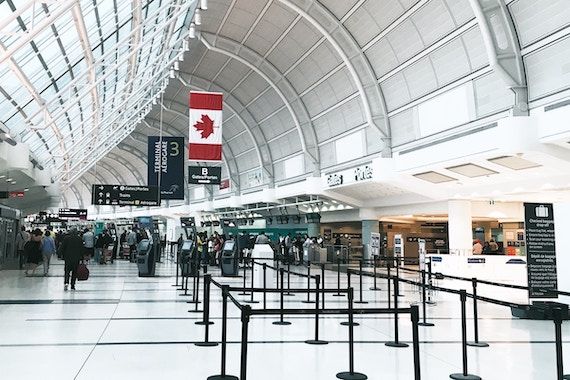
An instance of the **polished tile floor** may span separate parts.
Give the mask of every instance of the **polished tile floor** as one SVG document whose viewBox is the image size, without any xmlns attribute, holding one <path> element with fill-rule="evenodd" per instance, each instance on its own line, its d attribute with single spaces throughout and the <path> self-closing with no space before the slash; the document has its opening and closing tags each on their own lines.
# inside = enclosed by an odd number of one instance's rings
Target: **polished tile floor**
<svg viewBox="0 0 570 380">
<path fill-rule="evenodd" d="M 63 292 L 62 262 L 55 262 L 48 277 L 24 277 L 21 271 L 0 271 L 0 379 L 201 379 L 220 373 L 220 347 L 198 347 L 193 344 L 204 339 L 204 328 L 194 324 L 202 315 L 187 312 L 195 307 L 173 287 L 175 267 L 172 263 L 159 264 L 157 278 L 138 278 L 135 264 L 120 261 L 107 266 L 91 265 L 91 278 L 79 284 L 75 292 Z M 252 380 L 335 379 L 336 373 L 348 370 L 348 328 L 339 325 L 347 316 L 322 316 L 320 326 L 321 338 L 331 343 L 324 346 L 311 346 L 303 342 L 313 336 L 314 320 L 312 316 L 285 316 L 292 326 L 273 326 L 274 316 L 254 316 L 249 326 L 248 367 L 247 378 Z M 489 348 L 468 348 L 469 371 L 486 379 L 549 380 L 555 378 L 554 323 L 546 321 L 528 321 L 513 319 L 508 308 L 479 302 L 480 339 L 491 344 Z M 439 292 L 433 295 L 436 305 L 427 307 L 428 320 L 435 323 L 435 327 L 420 327 L 422 380 L 446 380 L 451 373 L 461 372 L 461 348 L 460 305 L 458 296 Z M 385 316 L 356 316 L 360 326 L 355 327 L 355 370 L 375 380 L 413 380 L 412 348 L 388 348 L 384 343 L 393 339 L 393 318 Z M 239 376 L 241 326 L 238 308 L 229 304 L 227 373 Z M 383 291 L 369 291 L 373 279 L 364 278 L 363 297 L 369 304 L 355 307 L 387 307 L 386 283 L 383 279 L 378 282 Z M 219 341 L 221 334 L 221 292 L 213 287 L 211 305 L 211 340 Z M 525 292 L 481 286 L 478 294 L 516 302 L 525 302 Z M 400 301 L 403 308 L 420 300 L 417 289 L 403 285 Z M 411 324 L 408 314 L 400 316 L 400 340 L 411 342 Z M 570 373 L 570 324 L 564 324 L 563 329 L 565 356 Z M 300 302 L 306 296 L 296 295 L 285 299 L 285 308 L 314 307 Z M 327 296 L 326 301 L 328 307 L 346 307 L 346 298 Z M 218 271 L 211 272 L 217 281 L 238 286 L 243 282 L 238 278 L 221 278 Z M 438 285 L 457 289 L 471 285 L 454 281 L 439 281 Z M 291 288 L 306 287 L 306 279 L 291 276 Z M 326 271 L 326 286 L 336 285 L 337 273 Z M 468 301 L 468 335 L 472 338 L 471 301 Z M 268 296 L 268 306 L 274 308 L 280 304 L 277 296 Z M 275 273 L 268 270 L 268 284 L 275 285 Z M 256 286 L 261 284 L 261 269 L 255 270 Z M 358 279 L 353 277 L 352 281 L 358 299 Z M 346 286 L 346 278 L 343 274 L 340 286 Z M 242 301 L 249 296 L 235 296 Z"/>
</svg>

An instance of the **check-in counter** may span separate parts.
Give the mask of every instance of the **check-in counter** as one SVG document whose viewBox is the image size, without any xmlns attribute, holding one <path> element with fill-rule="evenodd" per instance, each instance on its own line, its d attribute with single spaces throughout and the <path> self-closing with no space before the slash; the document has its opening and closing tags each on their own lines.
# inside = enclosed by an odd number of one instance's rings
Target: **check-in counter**
<svg viewBox="0 0 570 380">
<path fill-rule="evenodd" d="M 443 274 L 469 278 L 475 277 L 479 279 L 498 282 L 503 282 L 526 286 L 527 282 L 527 273 L 526 256 L 480 255 L 474 255 L 462 256 L 450 254 L 439 255 L 435 254 L 429 254 L 425 256 L 431 260 L 433 273 L 439 272 Z"/>
</svg>

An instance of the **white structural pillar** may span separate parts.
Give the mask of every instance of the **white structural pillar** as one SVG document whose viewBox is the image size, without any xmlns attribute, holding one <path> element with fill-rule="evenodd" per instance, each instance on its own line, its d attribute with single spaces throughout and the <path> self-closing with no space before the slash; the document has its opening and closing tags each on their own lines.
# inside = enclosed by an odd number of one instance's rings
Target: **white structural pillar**
<svg viewBox="0 0 570 380">
<path fill-rule="evenodd" d="M 556 254 L 558 287 L 558 289 L 562 291 L 570 291 L 570 277 L 567 270 L 570 266 L 570 234 L 568 233 L 570 230 L 570 203 L 555 203 L 553 208 L 554 214 L 555 236 L 556 242 L 555 246 Z M 565 303 L 570 303 L 570 297 L 560 297 L 558 301 Z"/>
<path fill-rule="evenodd" d="M 363 208 L 359 210 L 359 216 L 362 222 L 362 244 L 364 248 L 363 251 L 363 259 L 370 259 L 371 255 L 369 249 L 370 239 L 371 233 L 379 233 L 379 222 L 378 218 L 377 213 L 374 209 L 369 209 Z"/>
<path fill-rule="evenodd" d="M 472 250 L 473 239 L 472 232 L 472 219 L 471 202 L 467 200 L 450 200 L 448 204 L 448 224 L 449 246 L 450 252 L 463 255 L 469 254 Z"/>
</svg>

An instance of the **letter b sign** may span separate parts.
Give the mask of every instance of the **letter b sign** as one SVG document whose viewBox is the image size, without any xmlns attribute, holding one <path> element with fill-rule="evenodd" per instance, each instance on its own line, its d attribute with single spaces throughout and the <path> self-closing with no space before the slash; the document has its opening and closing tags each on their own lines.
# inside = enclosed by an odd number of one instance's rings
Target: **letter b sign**
<svg viewBox="0 0 570 380">
<path fill-rule="evenodd" d="M 202 174 L 203 176 L 207 176 L 208 174 L 208 168 L 202 168 Z"/>
</svg>

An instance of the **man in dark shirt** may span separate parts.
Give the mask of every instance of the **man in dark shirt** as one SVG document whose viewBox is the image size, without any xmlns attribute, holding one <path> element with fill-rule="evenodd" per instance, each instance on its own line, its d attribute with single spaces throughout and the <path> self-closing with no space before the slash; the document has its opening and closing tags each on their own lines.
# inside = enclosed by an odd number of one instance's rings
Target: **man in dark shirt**
<svg viewBox="0 0 570 380">
<path fill-rule="evenodd" d="M 82 258 L 84 249 L 82 240 L 78 233 L 77 229 L 73 228 L 70 232 L 68 236 L 64 239 L 61 248 L 62 254 L 65 260 L 64 273 L 64 290 L 67 292 L 70 281 L 70 273 L 71 275 L 71 290 L 75 290 L 75 286 L 77 275 L 77 268 Z"/>
</svg>

